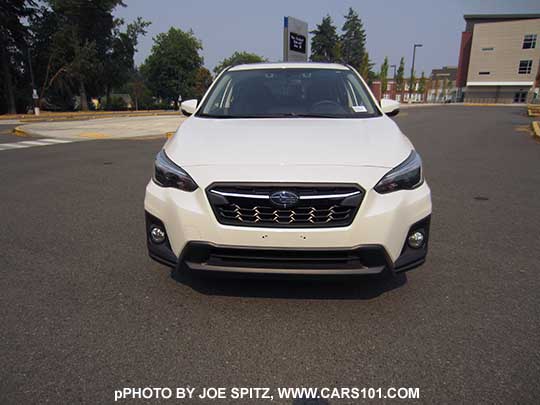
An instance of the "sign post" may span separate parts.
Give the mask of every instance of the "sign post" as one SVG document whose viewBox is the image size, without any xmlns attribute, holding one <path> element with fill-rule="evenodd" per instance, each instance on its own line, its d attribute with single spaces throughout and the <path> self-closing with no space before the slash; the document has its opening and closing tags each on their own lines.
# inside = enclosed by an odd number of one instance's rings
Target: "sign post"
<svg viewBox="0 0 540 405">
<path fill-rule="evenodd" d="M 284 18 L 283 45 L 283 62 L 306 62 L 307 58 L 308 24 L 305 22 L 292 17 L 286 16 Z"/>
</svg>

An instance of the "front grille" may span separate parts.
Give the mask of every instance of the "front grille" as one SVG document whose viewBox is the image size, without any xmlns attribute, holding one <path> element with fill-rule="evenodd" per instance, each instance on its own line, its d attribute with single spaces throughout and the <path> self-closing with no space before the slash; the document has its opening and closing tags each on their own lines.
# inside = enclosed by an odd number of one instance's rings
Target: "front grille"
<svg viewBox="0 0 540 405">
<path fill-rule="evenodd" d="M 358 185 L 324 185 L 302 184 L 238 184 L 222 183 L 212 185 L 206 190 L 211 206 L 218 221 L 222 224 L 240 226 L 275 227 L 343 227 L 351 224 L 363 198 L 364 192 Z M 272 201 L 270 195 L 282 191 L 293 193 L 298 197 L 297 201 L 289 206 L 281 206 Z"/>
</svg>

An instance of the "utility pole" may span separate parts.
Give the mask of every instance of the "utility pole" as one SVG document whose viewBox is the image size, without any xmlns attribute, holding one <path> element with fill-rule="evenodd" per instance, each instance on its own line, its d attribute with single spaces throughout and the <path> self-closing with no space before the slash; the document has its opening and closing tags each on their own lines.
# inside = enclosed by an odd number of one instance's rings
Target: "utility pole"
<svg viewBox="0 0 540 405">
<path fill-rule="evenodd" d="M 416 48 L 418 47 L 422 47 L 424 45 L 420 44 L 414 44 L 413 49 L 413 55 L 411 71 L 409 89 L 409 104 L 413 103 L 412 102 L 412 92 L 414 83 L 413 82 L 414 69 L 415 59 Z"/>
</svg>

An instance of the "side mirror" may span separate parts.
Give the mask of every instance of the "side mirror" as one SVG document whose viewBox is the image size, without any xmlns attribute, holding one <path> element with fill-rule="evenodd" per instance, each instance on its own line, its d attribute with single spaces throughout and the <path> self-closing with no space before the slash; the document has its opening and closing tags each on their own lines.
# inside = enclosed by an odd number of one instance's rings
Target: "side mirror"
<svg viewBox="0 0 540 405">
<path fill-rule="evenodd" d="M 398 114 L 399 112 L 400 107 L 400 103 L 397 101 L 390 99 L 383 99 L 385 98 L 381 99 L 381 108 L 384 113 L 388 116 L 394 116 Z"/>
<path fill-rule="evenodd" d="M 190 99 L 192 100 L 187 100 L 181 103 L 181 107 L 180 108 L 182 113 L 187 116 L 191 116 L 196 110 L 197 108 L 198 100 L 194 99 Z"/>
</svg>

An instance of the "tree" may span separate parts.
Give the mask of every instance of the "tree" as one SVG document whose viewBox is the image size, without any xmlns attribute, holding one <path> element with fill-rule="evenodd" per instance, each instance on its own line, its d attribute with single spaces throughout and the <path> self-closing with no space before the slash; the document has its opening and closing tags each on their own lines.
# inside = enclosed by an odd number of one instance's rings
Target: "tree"
<svg viewBox="0 0 540 405">
<path fill-rule="evenodd" d="M 22 21 L 26 18 L 30 17 L 33 11 L 34 2 L 30 0 L 1 0 L 0 5 L 0 79 L 3 85 L 2 97 L 7 109 L 8 113 L 16 113 L 16 85 L 14 81 L 15 77 L 24 74 L 23 65 L 27 48 L 28 31 L 28 27 L 24 25 Z"/>
<path fill-rule="evenodd" d="M 442 85 L 442 90 L 441 95 L 442 93 L 442 97 L 443 103 L 445 100 L 447 95 L 448 83 L 448 79 L 446 78 L 444 78 Z"/>
<path fill-rule="evenodd" d="M 267 59 L 257 54 L 244 51 L 236 51 L 229 57 L 222 60 L 218 64 L 213 70 L 216 75 L 218 74 L 227 67 L 232 66 L 243 64 L 258 63 L 266 62 Z"/>
<path fill-rule="evenodd" d="M 204 67 L 200 67 L 196 72 L 195 81 L 194 91 L 195 97 L 200 101 L 212 83 L 212 76 L 209 70 Z"/>
<path fill-rule="evenodd" d="M 122 0 L 49 0 L 42 2 L 43 6 L 32 21 L 32 27 L 34 28 L 33 43 L 38 76 L 42 84 L 42 95 L 49 87 L 54 86 L 55 91 L 70 98 L 72 91 L 80 95 L 80 105 L 83 110 L 88 109 L 88 96 L 96 96 L 101 95 L 104 85 L 108 80 L 109 72 L 105 69 L 112 53 L 112 46 L 115 30 L 122 21 L 114 19 L 112 12 L 118 6 L 123 6 Z"/>
<path fill-rule="evenodd" d="M 434 91 L 434 101 L 437 102 L 439 98 L 440 94 L 439 89 L 439 81 L 436 75 L 434 81 L 434 87 L 433 85 Z"/>
<path fill-rule="evenodd" d="M 150 54 L 141 67 L 141 72 L 147 84 L 154 95 L 168 102 L 176 103 L 179 95 L 186 99 L 194 96 L 195 77 L 198 69 L 202 66 L 203 59 L 198 53 L 202 48 L 202 44 L 194 35 L 192 31 L 186 32 L 176 28 L 170 28 L 168 32 L 159 34 L 154 39 L 154 44 Z"/>
<path fill-rule="evenodd" d="M 127 25 L 125 32 L 121 32 L 118 27 L 124 22 L 120 20 L 114 30 L 114 36 L 112 40 L 111 49 L 107 56 L 104 68 L 104 72 L 106 91 L 107 105 L 109 102 L 111 91 L 114 86 L 120 86 L 128 81 L 133 74 L 135 69 L 134 62 L 134 58 L 139 36 L 146 34 L 146 29 L 151 23 L 139 17 L 134 21 Z"/>
<path fill-rule="evenodd" d="M 361 63 L 358 70 L 360 74 L 364 79 L 365 80 L 370 83 L 373 79 L 373 74 L 372 69 L 373 65 L 370 61 L 368 52 L 364 52 Z"/>
<path fill-rule="evenodd" d="M 139 36 L 144 34 L 149 23 L 139 18 L 122 29 L 124 21 L 113 17 L 112 13 L 116 6 L 123 6 L 122 0 L 49 0 L 39 3 L 43 5 L 29 18 L 32 32 L 31 50 L 34 70 L 39 88 L 40 104 L 44 104 L 46 108 L 67 109 L 75 108 L 74 95 L 80 95 L 80 106 L 84 109 L 88 108 L 87 96 L 101 96 L 105 90 L 108 99 L 112 88 L 122 86 L 129 80 L 134 70 L 133 60 Z"/>
<path fill-rule="evenodd" d="M 448 80 L 446 84 L 446 96 L 449 97 L 450 97 L 450 94 L 452 94 L 452 79 L 446 79 Z"/>
<path fill-rule="evenodd" d="M 385 93 L 387 89 L 388 77 L 388 72 L 389 66 L 388 59 L 386 56 L 385 58 L 382 65 L 381 66 L 380 72 L 381 90 L 381 94 Z"/>
<path fill-rule="evenodd" d="M 311 61 L 320 62 L 333 62 L 338 61 L 340 53 L 339 46 L 339 38 L 336 32 L 336 27 L 333 23 L 331 17 L 328 15 L 323 18 L 322 22 L 316 26 L 316 29 L 310 32 L 313 36 L 311 42 L 311 55 L 310 57 Z"/>
<path fill-rule="evenodd" d="M 412 72 L 412 74 L 410 78 L 409 79 L 409 96 L 410 98 L 412 94 L 416 92 L 415 88 L 417 80 L 414 74 L 414 72 Z"/>
<path fill-rule="evenodd" d="M 343 33 L 340 38 L 340 46 L 343 62 L 349 64 L 357 69 L 359 69 L 364 59 L 366 39 L 366 34 L 361 20 L 356 12 L 350 7 L 348 13 L 345 17 L 345 22 L 342 28 Z"/>
<path fill-rule="evenodd" d="M 396 84 L 397 90 L 398 92 L 402 92 L 404 88 L 404 75 L 405 65 L 404 59 L 403 56 L 400 60 L 400 62 L 399 66 L 397 70 L 396 79 Z"/>
<path fill-rule="evenodd" d="M 423 95 L 426 90 L 426 79 L 424 71 L 422 71 L 421 76 L 419 80 L 419 85 L 418 92 Z"/>
<path fill-rule="evenodd" d="M 135 105 L 135 110 L 139 110 L 139 108 L 148 108 L 152 104 L 152 100 L 151 93 L 145 83 L 141 73 L 137 68 L 133 72 L 131 79 L 127 84 L 127 89 Z"/>
</svg>

